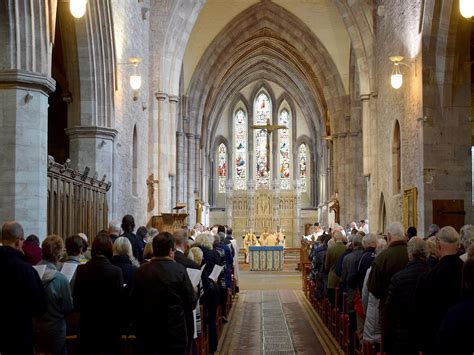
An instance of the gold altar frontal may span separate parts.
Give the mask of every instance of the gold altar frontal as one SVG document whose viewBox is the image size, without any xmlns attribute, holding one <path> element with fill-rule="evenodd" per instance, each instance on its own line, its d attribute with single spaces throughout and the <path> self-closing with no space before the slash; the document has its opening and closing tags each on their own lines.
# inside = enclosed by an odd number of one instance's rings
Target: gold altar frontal
<svg viewBox="0 0 474 355">
<path fill-rule="evenodd" d="M 283 254 L 284 246 L 249 246 L 249 255 L 250 271 L 281 271 L 283 266 Z"/>
</svg>

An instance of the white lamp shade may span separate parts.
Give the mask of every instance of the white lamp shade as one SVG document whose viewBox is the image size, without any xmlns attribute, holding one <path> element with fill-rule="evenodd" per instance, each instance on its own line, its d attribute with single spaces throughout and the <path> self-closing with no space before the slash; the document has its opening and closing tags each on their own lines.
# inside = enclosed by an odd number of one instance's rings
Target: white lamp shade
<svg viewBox="0 0 474 355">
<path fill-rule="evenodd" d="M 391 85 L 394 89 L 398 89 L 402 86 L 403 82 L 403 78 L 402 74 L 392 74 L 391 77 Z"/>
<path fill-rule="evenodd" d="M 130 78 L 130 84 L 132 89 L 135 90 L 139 90 L 141 86 L 141 76 L 139 75 L 131 75 Z"/>
<path fill-rule="evenodd" d="M 462 16 L 469 19 L 474 16 L 474 0 L 460 0 L 459 3 L 460 8 L 460 12 Z"/>
<path fill-rule="evenodd" d="M 70 11 L 72 15 L 76 18 L 80 18 L 84 16 L 85 12 L 86 12 L 87 0 L 70 0 Z"/>
</svg>

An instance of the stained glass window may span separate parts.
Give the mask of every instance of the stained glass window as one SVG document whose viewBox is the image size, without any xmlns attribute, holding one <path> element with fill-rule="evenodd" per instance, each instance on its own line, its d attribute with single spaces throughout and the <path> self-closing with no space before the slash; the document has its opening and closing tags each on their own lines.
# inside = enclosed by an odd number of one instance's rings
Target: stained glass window
<svg viewBox="0 0 474 355">
<path fill-rule="evenodd" d="M 280 185 L 281 189 L 290 189 L 290 174 L 291 169 L 290 158 L 290 115 L 288 110 L 284 109 L 280 114 L 279 119 L 279 124 L 284 125 L 288 127 L 288 129 L 282 129 L 278 130 L 279 162 L 279 169 Z"/>
<path fill-rule="evenodd" d="M 298 153 L 299 161 L 299 177 L 301 189 L 302 193 L 307 191 L 307 148 L 305 144 L 301 144 L 299 147 Z"/>
<path fill-rule="evenodd" d="M 247 186 L 247 163 L 246 165 L 247 157 L 247 117 L 245 112 L 241 108 L 235 113 L 234 122 L 234 129 L 235 135 L 234 139 L 235 145 L 235 189 L 240 190 L 245 190 Z"/>
<path fill-rule="evenodd" d="M 226 189 L 225 190 L 225 185 L 227 173 L 227 149 L 225 145 L 226 144 L 221 143 L 218 148 L 218 177 L 219 193 L 225 193 Z"/>
<path fill-rule="evenodd" d="M 259 187 L 269 186 L 270 182 L 270 165 L 269 156 L 271 156 L 270 151 L 268 135 L 267 130 L 256 129 L 254 142 L 255 146 L 256 166 L 256 186 Z M 261 92 L 257 97 L 255 104 L 255 117 L 254 121 L 256 125 L 262 125 L 271 124 L 271 104 L 269 98 L 265 93 Z"/>
</svg>

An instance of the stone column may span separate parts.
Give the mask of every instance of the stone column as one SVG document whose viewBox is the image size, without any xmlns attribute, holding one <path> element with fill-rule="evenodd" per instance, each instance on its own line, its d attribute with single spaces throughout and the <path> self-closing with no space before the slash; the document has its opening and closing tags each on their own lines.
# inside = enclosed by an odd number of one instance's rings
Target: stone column
<svg viewBox="0 0 474 355">
<path fill-rule="evenodd" d="M 0 71 L 0 101 L 2 106 L 0 113 L 0 224 L 10 220 L 16 220 L 23 226 L 26 234 L 36 234 L 42 239 L 47 235 L 47 146 L 48 112 L 48 93 L 55 91 L 55 81 L 49 76 L 29 71 L 16 69 Z"/>
<path fill-rule="evenodd" d="M 169 136 L 168 147 L 169 145 L 169 176 L 176 176 L 176 159 L 177 155 L 176 142 L 177 120 L 178 100 L 179 102 L 178 96 L 170 95 L 169 98 L 169 130 L 171 133 Z"/>
<path fill-rule="evenodd" d="M 89 177 L 97 173 L 99 181 L 105 174 L 108 180 L 114 181 L 114 141 L 117 134 L 117 130 L 105 127 L 89 126 L 78 126 L 66 129 L 66 134 L 69 136 L 71 165 L 80 167 L 80 170 L 84 169 L 87 165 L 90 169 Z M 109 218 L 113 215 L 114 209 L 112 189 L 107 195 L 109 214 Z"/>
<path fill-rule="evenodd" d="M 188 157 L 187 172 L 187 210 L 189 215 L 188 218 L 188 225 L 194 225 L 196 216 L 195 211 L 195 198 L 194 194 L 195 188 L 195 158 L 196 160 L 195 151 L 195 135 L 191 133 L 186 133 L 187 146 L 188 150 L 187 159 Z"/>
<path fill-rule="evenodd" d="M 362 103 L 362 128 L 363 150 L 363 175 L 366 176 L 370 175 L 370 138 L 369 140 L 370 134 L 370 107 L 369 109 L 370 95 L 368 94 L 364 94 L 359 96 Z"/>
<path fill-rule="evenodd" d="M 202 172 L 201 167 L 201 158 L 200 139 L 200 135 L 195 135 L 194 140 L 195 148 L 194 153 L 195 151 L 195 184 L 194 191 L 198 193 L 200 199 L 202 199 L 201 190 L 201 176 Z"/>
<path fill-rule="evenodd" d="M 168 161 L 170 133 L 167 111 L 168 105 L 168 95 L 164 93 L 156 93 L 155 96 L 158 101 L 158 127 L 159 131 L 158 135 L 159 139 L 158 177 L 159 183 L 158 187 L 159 193 L 158 205 L 159 213 L 167 213 L 171 212 L 169 169 Z"/>
<path fill-rule="evenodd" d="M 183 131 L 176 131 L 177 151 L 177 201 L 184 203 L 185 201 L 185 139 Z"/>
</svg>

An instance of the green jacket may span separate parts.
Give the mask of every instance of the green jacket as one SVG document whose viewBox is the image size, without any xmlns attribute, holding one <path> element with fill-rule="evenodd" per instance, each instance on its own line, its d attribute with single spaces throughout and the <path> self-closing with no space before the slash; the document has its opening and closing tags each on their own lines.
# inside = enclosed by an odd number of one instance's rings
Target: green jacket
<svg viewBox="0 0 474 355">
<path fill-rule="evenodd" d="M 393 241 L 388 247 L 388 248 L 378 255 L 374 260 L 368 282 L 368 290 L 378 299 L 380 299 L 381 308 L 384 303 L 388 294 L 388 290 L 392 276 L 399 271 L 405 268 L 406 264 L 408 263 L 407 246 L 407 241 Z"/>
<path fill-rule="evenodd" d="M 346 250 L 346 246 L 341 242 L 337 242 L 327 250 L 325 262 L 325 269 L 328 274 L 328 283 L 327 288 L 333 289 L 338 286 L 340 280 L 338 276 L 336 275 L 335 270 L 336 265 L 339 258 Z"/>
</svg>

